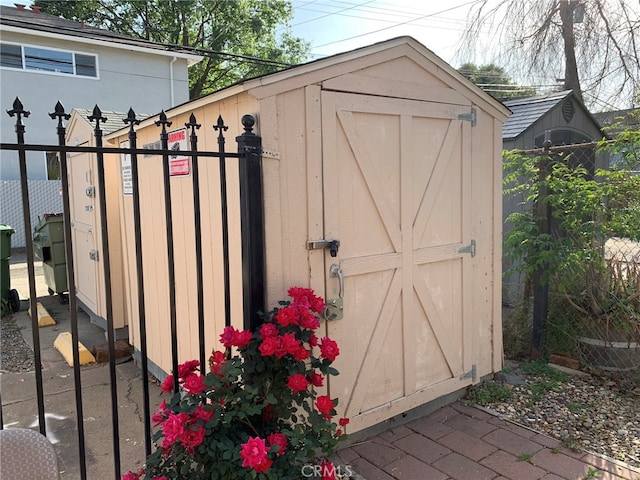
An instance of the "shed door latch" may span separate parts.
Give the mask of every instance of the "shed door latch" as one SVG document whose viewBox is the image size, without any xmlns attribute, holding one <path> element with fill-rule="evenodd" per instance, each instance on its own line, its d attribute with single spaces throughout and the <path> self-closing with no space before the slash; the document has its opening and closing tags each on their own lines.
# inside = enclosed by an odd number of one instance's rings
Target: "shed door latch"
<svg viewBox="0 0 640 480">
<path fill-rule="evenodd" d="M 340 244 L 340 240 L 329 240 L 321 239 L 319 240 L 311 240 L 307 241 L 306 246 L 307 250 L 324 249 L 329 249 L 331 257 L 336 257 L 337 255 Z"/>
</svg>

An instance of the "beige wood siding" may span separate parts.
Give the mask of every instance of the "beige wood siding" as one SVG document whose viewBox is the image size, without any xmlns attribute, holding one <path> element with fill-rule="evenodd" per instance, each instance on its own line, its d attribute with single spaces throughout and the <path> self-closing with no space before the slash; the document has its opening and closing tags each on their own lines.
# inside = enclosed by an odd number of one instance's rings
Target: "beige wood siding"
<svg viewBox="0 0 640 480">
<path fill-rule="evenodd" d="M 140 185 L 143 266 L 145 290 L 143 295 L 138 294 L 132 195 L 120 195 L 123 226 L 122 242 L 125 253 L 125 285 L 129 293 L 126 308 L 132 319 L 130 330 L 130 342 L 139 350 L 141 346 L 138 302 L 144 301 L 146 322 L 148 357 L 165 374 L 171 371 L 171 337 L 167 245 L 161 156 L 138 157 Z M 187 176 L 171 177 L 171 185 L 174 245 L 174 258 L 179 362 L 199 358 L 198 347 L 199 343 L 193 199 L 192 173 Z M 220 194 L 219 159 L 210 157 L 199 157 L 201 207 L 205 328 L 205 346 L 207 354 L 214 348 L 220 348 L 218 337 L 224 327 L 224 286 Z M 225 133 L 225 151 L 237 153 L 236 136 L 242 133 L 241 116 L 248 113 L 255 114 L 255 102 L 245 95 L 192 111 L 201 127 L 198 131 L 198 151 L 218 151 L 217 133 L 213 128 L 220 114 L 229 128 Z M 241 288 L 241 256 L 237 159 L 227 159 L 226 167 L 229 216 L 229 249 L 231 292 L 231 322 L 238 328 L 242 328 L 243 318 Z M 139 147 L 159 140 L 160 128 L 152 124 L 139 129 L 137 142 Z M 172 131 L 182 128 L 189 119 L 190 112 L 168 117 L 172 124 L 167 130 Z"/>
</svg>

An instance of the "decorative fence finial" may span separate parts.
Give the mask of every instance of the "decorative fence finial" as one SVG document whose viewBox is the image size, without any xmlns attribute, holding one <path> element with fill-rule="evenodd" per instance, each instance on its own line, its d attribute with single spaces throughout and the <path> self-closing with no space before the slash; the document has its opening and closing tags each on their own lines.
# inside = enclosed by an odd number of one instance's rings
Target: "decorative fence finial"
<svg viewBox="0 0 640 480">
<path fill-rule="evenodd" d="M 123 123 L 129 125 L 130 129 L 130 133 L 134 131 L 134 126 L 135 126 L 139 125 L 141 121 L 137 119 L 134 110 L 130 107 L 127 117 L 123 119 Z"/>
<path fill-rule="evenodd" d="M 7 110 L 8 115 L 11 117 L 17 116 L 16 124 L 16 128 L 19 127 L 23 127 L 22 117 L 28 118 L 31 112 L 24 110 L 22 103 L 17 96 L 14 101 L 12 110 Z"/>
<path fill-rule="evenodd" d="M 105 122 L 107 121 L 107 118 L 103 116 L 101 111 L 97 104 L 94 107 L 92 115 L 88 117 L 88 120 L 92 122 L 96 121 L 96 125 L 95 130 L 98 131 L 100 130 L 100 122 L 104 123 Z"/>
<path fill-rule="evenodd" d="M 191 113 L 188 123 L 185 123 L 185 127 L 190 128 L 191 128 L 191 136 L 195 136 L 195 130 L 200 128 L 201 124 L 196 123 L 196 119 L 195 114 Z"/>
<path fill-rule="evenodd" d="M 58 118 L 58 127 L 62 127 L 62 120 L 69 120 L 69 119 L 71 115 L 66 113 L 64 107 L 59 100 L 55 105 L 54 112 L 48 114 L 52 120 Z"/>
<path fill-rule="evenodd" d="M 156 127 L 157 126 L 162 126 L 162 134 L 166 134 L 166 128 L 171 126 L 172 122 L 167 119 L 166 113 L 162 110 L 159 116 L 159 120 L 155 122 Z"/>
</svg>

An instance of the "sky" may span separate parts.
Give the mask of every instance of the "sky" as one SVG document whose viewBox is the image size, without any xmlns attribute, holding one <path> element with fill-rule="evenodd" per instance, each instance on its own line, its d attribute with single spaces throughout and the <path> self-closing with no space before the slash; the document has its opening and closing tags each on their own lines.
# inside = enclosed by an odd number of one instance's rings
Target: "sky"
<svg viewBox="0 0 640 480">
<path fill-rule="evenodd" d="M 469 9 L 478 0 L 449 0 L 445 1 L 423 0 L 292 0 L 294 15 L 291 25 L 294 36 L 300 37 L 311 43 L 311 60 L 365 46 L 399 36 L 410 35 L 446 61 L 455 66 L 457 52 Z"/>
</svg>

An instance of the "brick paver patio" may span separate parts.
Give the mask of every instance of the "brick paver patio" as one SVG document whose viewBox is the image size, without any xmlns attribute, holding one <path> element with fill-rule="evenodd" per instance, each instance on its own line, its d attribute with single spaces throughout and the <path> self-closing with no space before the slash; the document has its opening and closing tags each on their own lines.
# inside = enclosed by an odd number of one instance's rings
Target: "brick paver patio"
<svg viewBox="0 0 640 480">
<path fill-rule="evenodd" d="M 547 436 L 496 417 L 484 411 L 456 402 L 431 414 L 342 449 L 337 453 L 341 461 L 356 473 L 355 478 L 369 480 L 579 480 L 587 479 L 612 480 L 640 480 L 640 471 L 620 463 L 589 453 L 576 453 L 561 446 L 560 442 Z"/>
</svg>

